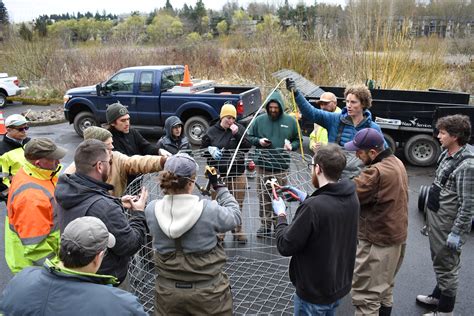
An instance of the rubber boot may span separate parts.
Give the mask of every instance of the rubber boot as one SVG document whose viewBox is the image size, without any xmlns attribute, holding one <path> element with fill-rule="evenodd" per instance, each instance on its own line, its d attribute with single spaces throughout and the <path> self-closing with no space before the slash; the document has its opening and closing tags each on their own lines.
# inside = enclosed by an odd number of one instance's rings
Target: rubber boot
<svg viewBox="0 0 474 316">
<path fill-rule="evenodd" d="M 379 316 L 390 316 L 391 314 L 392 308 L 391 306 L 387 306 L 381 305 L 379 309 Z"/>
<path fill-rule="evenodd" d="M 247 242 L 247 237 L 241 225 L 238 225 L 235 230 L 232 231 L 233 235 L 234 241 L 236 241 L 240 244 L 246 244 Z"/>
</svg>

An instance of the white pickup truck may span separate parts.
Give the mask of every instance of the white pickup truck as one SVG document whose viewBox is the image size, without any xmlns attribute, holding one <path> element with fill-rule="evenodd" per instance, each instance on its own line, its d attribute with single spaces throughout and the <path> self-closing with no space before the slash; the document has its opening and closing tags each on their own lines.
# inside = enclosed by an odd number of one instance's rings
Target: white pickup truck
<svg viewBox="0 0 474 316">
<path fill-rule="evenodd" d="M 10 96 L 12 96 L 19 95 L 23 89 L 19 87 L 19 80 L 15 77 L 8 77 L 8 73 L 0 73 L 0 108 L 2 108 L 6 105 L 7 101 L 6 98 Z"/>
</svg>

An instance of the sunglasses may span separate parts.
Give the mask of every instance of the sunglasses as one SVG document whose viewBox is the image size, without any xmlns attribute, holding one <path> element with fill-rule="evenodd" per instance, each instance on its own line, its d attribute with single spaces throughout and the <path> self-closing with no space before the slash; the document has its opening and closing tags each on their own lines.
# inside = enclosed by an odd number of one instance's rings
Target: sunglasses
<svg viewBox="0 0 474 316">
<path fill-rule="evenodd" d="M 25 126 L 23 127 L 10 127 L 12 128 L 20 132 L 21 132 L 29 130 L 29 126 Z"/>
</svg>

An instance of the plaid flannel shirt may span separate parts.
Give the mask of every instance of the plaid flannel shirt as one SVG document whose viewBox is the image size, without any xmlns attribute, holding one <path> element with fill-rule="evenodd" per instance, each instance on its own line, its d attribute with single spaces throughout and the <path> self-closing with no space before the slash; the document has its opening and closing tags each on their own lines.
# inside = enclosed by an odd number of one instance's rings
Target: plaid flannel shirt
<svg viewBox="0 0 474 316">
<path fill-rule="evenodd" d="M 447 150 L 442 153 L 438 161 L 438 165 L 435 178 L 435 184 L 441 187 L 440 181 L 445 173 L 452 169 L 453 166 L 456 166 L 454 170 L 449 176 L 445 184 L 442 188 L 456 193 L 458 197 L 458 209 L 452 230 L 453 233 L 460 235 L 464 233 L 469 233 L 471 227 L 471 223 L 474 212 L 474 154 L 465 145 L 453 155 L 449 157 Z M 468 158 L 459 163 L 461 159 L 466 156 L 470 156 L 473 158 Z"/>
</svg>

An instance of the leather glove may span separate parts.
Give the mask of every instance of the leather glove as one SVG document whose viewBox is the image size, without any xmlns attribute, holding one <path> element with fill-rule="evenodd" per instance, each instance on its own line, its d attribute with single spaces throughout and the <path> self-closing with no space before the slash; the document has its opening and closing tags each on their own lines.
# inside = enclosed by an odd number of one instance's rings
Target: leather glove
<svg viewBox="0 0 474 316">
<path fill-rule="evenodd" d="M 220 149 L 214 146 L 209 146 L 208 148 L 208 152 L 211 154 L 212 158 L 216 160 L 220 160 L 222 157 L 222 153 Z"/>
<path fill-rule="evenodd" d="M 217 189 L 224 187 L 226 187 L 225 183 L 222 180 L 219 176 L 219 175 L 216 169 L 212 167 L 208 168 L 206 168 L 205 175 L 209 180 L 209 182 L 214 190 L 217 191 Z"/>
<path fill-rule="evenodd" d="M 286 87 L 288 91 L 295 93 L 297 90 L 295 82 L 292 78 L 286 78 Z"/>
<path fill-rule="evenodd" d="M 282 215 L 286 216 L 286 206 L 282 198 L 280 197 L 279 196 L 278 200 L 273 199 L 272 202 L 273 212 L 278 216 Z"/>
<path fill-rule="evenodd" d="M 448 248 L 452 249 L 453 250 L 459 250 L 461 243 L 461 239 L 459 235 L 452 232 L 450 233 L 449 233 L 446 244 Z"/>
<path fill-rule="evenodd" d="M 284 186 L 277 190 L 277 192 L 283 193 L 283 197 L 284 197 L 286 201 L 290 202 L 300 200 L 298 201 L 302 202 L 306 199 L 307 195 L 308 194 L 292 186 Z"/>
</svg>

